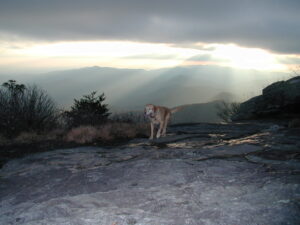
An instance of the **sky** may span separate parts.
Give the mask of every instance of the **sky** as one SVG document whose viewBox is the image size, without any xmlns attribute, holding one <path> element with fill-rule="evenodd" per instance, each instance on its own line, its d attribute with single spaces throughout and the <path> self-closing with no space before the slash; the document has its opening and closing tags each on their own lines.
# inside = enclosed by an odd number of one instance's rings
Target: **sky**
<svg viewBox="0 0 300 225">
<path fill-rule="evenodd" d="M 211 65 L 262 71 L 289 71 L 300 64 L 300 0 L 206 0 L 150 0 L 81 0 L 0 0 L 0 73 L 16 73 L 49 71 L 94 66 L 122 68 L 156 69 L 183 66 Z"/>
</svg>

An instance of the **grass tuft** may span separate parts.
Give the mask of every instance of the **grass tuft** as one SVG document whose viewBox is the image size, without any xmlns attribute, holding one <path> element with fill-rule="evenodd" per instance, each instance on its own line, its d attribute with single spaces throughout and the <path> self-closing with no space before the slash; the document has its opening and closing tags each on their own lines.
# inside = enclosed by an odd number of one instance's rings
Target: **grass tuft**
<svg viewBox="0 0 300 225">
<path fill-rule="evenodd" d="M 107 123 L 103 125 L 98 127 L 88 126 L 81 126 L 71 129 L 66 135 L 65 140 L 68 142 L 73 142 L 81 144 L 84 144 L 98 142 L 117 142 L 121 140 L 127 140 L 140 137 L 145 137 L 149 135 L 149 126 L 146 124 L 136 124 L 120 122 L 114 122 L 110 123 Z"/>
</svg>

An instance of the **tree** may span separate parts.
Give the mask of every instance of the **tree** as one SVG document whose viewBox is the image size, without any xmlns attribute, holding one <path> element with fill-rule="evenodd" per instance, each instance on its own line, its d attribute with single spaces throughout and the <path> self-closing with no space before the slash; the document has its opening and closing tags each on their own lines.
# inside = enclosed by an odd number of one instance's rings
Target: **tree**
<svg viewBox="0 0 300 225">
<path fill-rule="evenodd" d="M 217 113 L 218 117 L 222 119 L 222 121 L 226 122 L 230 122 L 233 115 L 235 115 L 238 111 L 240 107 L 240 103 L 238 103 L 234 102 L 230 103 L 223 101 L 222 101 L 216 105 L 217 111 Z"/>
<path fill-rule="evenodd" d="M 298 66 L 295 66 L 294 70 L 293 68 L 292 71 L 295 76 L 300 76 L 300 65 L 296 65 Z"/>
<path fill-rule="evenodd" d="M 56 126 L 58 117 L 57 110 L 56 106 L 54 102 L 48 95 L 45 91 L 41 89 L 36 86 L 26 86 L 23 84 L 19 84 L 14 80 L 10 80 L 2 84 L 0 90 L 0 133 L 1 133 L 8 137 L 13 137 L 24 131 L 34 131 L 38 132 L 47 130 Z"/>
<path fill-rule="evenodd" d="M 105 99 L 105 96 L 103 92 L 102 94 L 97 96 L 97 92 L 95 91 L 88 95 L 84 95 L 80 100 L 74 99 L 74 105 L 72 106 L 70 111 L 66 111 L 64 112 L 64 116 L 66 119 L 67 125 L 70 127 L 76 127 L 82 125 L 98 125 L 102 124 L 107 121 L 108 117 L 110 114 L 106 104 L 102 104 Z"/>
<path fill-rule="evenodd" d="M 10 93 L 14 95 L 23 94 L 25 89 L 26 89 L 26 86 L 23 84 L 16 84 L 18 83 L 14 80 L 10 80 L 7 82 L 5 82 L 1 85 L 4 87 L 9 90 Z"/>
</svg>

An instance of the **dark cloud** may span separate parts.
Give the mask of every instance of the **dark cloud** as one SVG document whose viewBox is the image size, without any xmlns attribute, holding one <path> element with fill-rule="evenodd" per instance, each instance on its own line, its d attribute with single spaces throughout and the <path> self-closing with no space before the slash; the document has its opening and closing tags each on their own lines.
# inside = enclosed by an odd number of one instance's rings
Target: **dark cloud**
<svg viewBox="0 0 300 225">
<path fill-rule="evenodd" d="M 289 53 L 300 53 L 300 31 L 299 27 L 300 15 L 300 0 L 228 0 L 224 1 L 218 0 L 205 1 L 201 0 L 154 0 L 150 1 L 134 0 L 84 0 L 80 1 L 76 0 L 25 0 L 0 0 L 0 33 L 17 35 L 25 37 L 52 41 L 67 40 L 96 40 L 105 39 L 159 42 L 165 42 L 177 44 L 200 42 L 235 43 L 246 46 L 266 48 L 275 51 Z"/>
</svg>

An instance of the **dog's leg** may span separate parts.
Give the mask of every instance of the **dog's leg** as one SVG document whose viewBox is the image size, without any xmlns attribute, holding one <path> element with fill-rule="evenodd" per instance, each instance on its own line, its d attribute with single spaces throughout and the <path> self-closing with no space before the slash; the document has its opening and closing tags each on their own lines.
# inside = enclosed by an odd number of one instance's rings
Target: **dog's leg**
<svg viewBox="0 0 300 225">
<path fill-rule="evenodd" d="M 152 140 L 154 135 L 154 125 L 151 121 L 150 125 L 151 123 L 151 134 L 149 139 Z"/>
<path fill-rule="evenodd" d="M 168 121 L 166 120 L 164 123 L 162 135 L 164 138 L 166 135 L 166 129 Z"/>
<path fill-rule="evenodd" d="M 166 136 L 166 131 L 167 125 L 169 121 L 170 117 L 170 115 L 169 113 L 166 117 L 164 122 L 162 135 L 163 137 Z"/>
<path fill-rule="evenodd" d="M 159 138 L 160 138 L 161 134 L 163 130 L 164 122 L 161 122 L 159 126 L 159 127 L 156 137 Z"/>
</svg>

